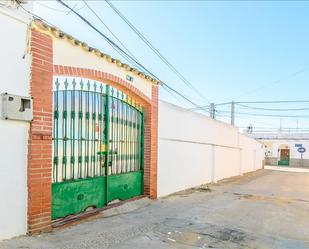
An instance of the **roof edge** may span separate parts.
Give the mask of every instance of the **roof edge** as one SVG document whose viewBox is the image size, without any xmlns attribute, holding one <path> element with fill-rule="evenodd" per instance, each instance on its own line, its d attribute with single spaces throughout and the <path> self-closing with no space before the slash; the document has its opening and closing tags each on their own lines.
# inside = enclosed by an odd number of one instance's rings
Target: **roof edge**
<svg viewBox="0 0 309 249">
<path fill-rule="evenodd" d="M 108 61 L 110 63 L 116 64 L 116 66 L 120 67 L 125 69 L 126 71 L 131 72 L 136 75 L 143 79 L 145 79 L 151 83 L 155 85 L 159 85 L 159 81 L 156 79 L 142 72 L 137 69 L 132 67 L 127 64 L 122 62 L 118 59 L 113 58 L 109 55 L 102 52 L 98 49 L 90 46 L 86 43 L 81 41 L 66 33 L 54 26 L 52 26 L 41 20 L 36 18 L 34 18 L 31 24 L 32 27 L 36 29 L 46 31 L 56 38 L 61 39 L 65 39 L 70 43 L 75 46 L 79 46 L 86 51 L 90 53 L 94 53 L 97 56 Z"/>
</svg>

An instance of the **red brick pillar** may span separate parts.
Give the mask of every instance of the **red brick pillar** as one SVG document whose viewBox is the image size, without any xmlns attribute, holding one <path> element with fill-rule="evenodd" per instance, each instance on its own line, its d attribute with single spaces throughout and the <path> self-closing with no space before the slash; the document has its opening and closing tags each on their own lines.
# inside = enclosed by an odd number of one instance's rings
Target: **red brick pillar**
<svg viewBox="0 0 309 249">
<path fill-rule="evenodd" d="M 144 171 L 144 188 L 145 194 L 150 196 L 150 198 L 155 199 L 157 198 L 157 167 L 158 145 L 158 86 L 152 85 L 152 105 L 146 106 L 145 115 L 145 149 L 144 153 L 145 157 L 144 164 L 145 164 Z"/>
<path fill-rule="evenodd" d="M 53 60 L 52 37 L 32 29 L 31 36 L 31 52 L 32 56 L 31 73 L 31 94 L 33 98 L 33 120 L 30 126 L 28 153 L 28 233 L 32 234 L 50 230 L 51 228 L 51 194 L 52 172 L 52 92 Z"/>
</svg>

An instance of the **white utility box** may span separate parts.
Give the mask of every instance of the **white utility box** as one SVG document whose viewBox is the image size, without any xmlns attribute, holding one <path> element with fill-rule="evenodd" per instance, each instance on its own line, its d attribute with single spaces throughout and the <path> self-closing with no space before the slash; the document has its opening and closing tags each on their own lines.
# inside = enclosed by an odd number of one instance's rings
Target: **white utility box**
<svg viewBox="0 0 309 249">
<path fill-rule="evenodd" d="M 33 106 L 32 98 L 5 93 L 1 94 L 2 115 L 1 115 L 3 119 L 10 120 L 32 121 L 33 117 L 33 109 L 32 104 Z"/>
</svg>

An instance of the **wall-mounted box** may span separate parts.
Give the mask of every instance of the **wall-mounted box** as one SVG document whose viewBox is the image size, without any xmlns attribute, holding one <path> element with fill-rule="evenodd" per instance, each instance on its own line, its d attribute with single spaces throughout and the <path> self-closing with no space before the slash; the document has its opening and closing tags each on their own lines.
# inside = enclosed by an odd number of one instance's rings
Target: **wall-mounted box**
<svg viewBox="0 0 309 249">
<path fill-rule="evenodd" d="M 2 115 L 1 115 L 3 119 L 10 120 L 32 121 L 33 117 L 32 97 L 27 97 L 9 94 L 5 93 L 1 94 Z"/>
</svg>

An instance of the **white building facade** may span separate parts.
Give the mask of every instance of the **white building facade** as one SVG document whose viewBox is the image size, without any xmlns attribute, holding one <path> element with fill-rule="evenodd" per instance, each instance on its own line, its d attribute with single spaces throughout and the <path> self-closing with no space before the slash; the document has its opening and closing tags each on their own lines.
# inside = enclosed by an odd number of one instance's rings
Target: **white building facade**
<svg viewBox="0 0 309 249">
<path fill-rule="evenodd" d="M 282 165 L 294 167 L 309 167 L 309 134 L 301 134 L 297 133 L 293 134 L 252 134 L 253 138 L 254 137 L 263 143 L 265 148 L 266 164 L 273 165 Z"/>
<path fill-rule="evenodd" d="M 0 211 L 0 240 L 24 234 L 27 232 L 27 171 L 28 149 L 28 143 L 29 123 L 24 121 L 17 121 L 0 119 L 0 129 L 1 133 L 0 137 L 1 151 L 0 176 L 0 194 L 1 198 Z M 31 57 L 27 50 L 27 42 L 29 33 L 28 26 L 30 22 L 29 16 L 23 11 L 19 9 L 10 1 L 4 2 L 5 5 L 0 5 L 0 23 L 2 35 L 0 41 L 1 59 L 0 76 L 1 74 L 0 93 L 8 93 L 23 96 L 30 96 L 30 69 Z M 31 9 L 32 2 L 25 5 L 25 8 Z M 2 104 L 0 101 L 0 110 L 2 110 Z"/>
</svg>

